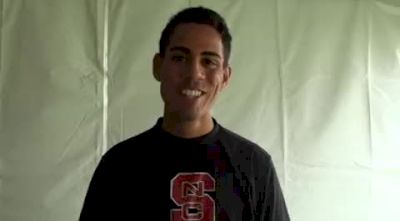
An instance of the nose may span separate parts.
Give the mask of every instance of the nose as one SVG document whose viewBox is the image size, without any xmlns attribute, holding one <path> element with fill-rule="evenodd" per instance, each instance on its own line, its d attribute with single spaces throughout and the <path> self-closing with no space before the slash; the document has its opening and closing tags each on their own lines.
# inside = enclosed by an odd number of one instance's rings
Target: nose
<svg viewBox="0 0 400 221">
<path fill-rule="evenodd" d="M 193 60 L 189 60 L 191 61 L 187 63 L 187 77 L 189 77 L 193 79 L 203 79 L 204 77 L 204 70 L 201 64 L 200 60 L 196 59 L 192 59 Z"/>
</svg>

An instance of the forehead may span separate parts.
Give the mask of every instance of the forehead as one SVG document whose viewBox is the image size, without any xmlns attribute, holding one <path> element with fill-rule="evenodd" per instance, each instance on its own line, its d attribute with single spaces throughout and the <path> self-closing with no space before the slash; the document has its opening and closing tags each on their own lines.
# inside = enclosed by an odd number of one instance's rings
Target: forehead
<svg viewBox="0 0 400 221">
<path fill-rule="evenodd" d="M 188 23 L 184 23 L 177 25 L 170 37 L 168 46 L 167 51 L 173 47 L 184 47 L 188 48 L 192 52 L 198 52 L 200 53 L 204 51 L 211 51 L 216 53 L 222 56 L 223 54 L 223 48 L 222 39 L 220 35 L 212 26 L 204 24 Z"/>
</svg>

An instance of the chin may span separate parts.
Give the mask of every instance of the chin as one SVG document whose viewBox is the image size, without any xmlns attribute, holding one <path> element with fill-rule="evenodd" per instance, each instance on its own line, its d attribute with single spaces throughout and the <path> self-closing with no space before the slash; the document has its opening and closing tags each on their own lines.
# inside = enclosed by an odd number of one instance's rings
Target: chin
<svg viewBox="0 0 400 221">
<path fill-rule="evenodd" d="M 197 112 L 182 112 L 178 110 L 177 111 L 169 112 L 171 117 L 174 116 L 173 118 L 174 118 L 179 121 L 193 121 L 201 119 L 204 115 L 201 114 Z"/>
<path fill-rule="evenodd" d="M 176 107 L 174 108 L 165 107 L 165 112 L 164 110 L 165 115 L 168 115 L 171 119 L 175 119 L 178 121 L 192 121 L 204 119 L 207 115 L 207 112 L 206 112 L 200 108 L 187 108 L 174 106 Z"/>
<path fill-rule="evenodd" d="M 193 113 L 179 113 L 178 117 L 179 117 L 180 120 L 185 121 L 193 121 L 201 118 L 199 114 Z"/>
</svg>

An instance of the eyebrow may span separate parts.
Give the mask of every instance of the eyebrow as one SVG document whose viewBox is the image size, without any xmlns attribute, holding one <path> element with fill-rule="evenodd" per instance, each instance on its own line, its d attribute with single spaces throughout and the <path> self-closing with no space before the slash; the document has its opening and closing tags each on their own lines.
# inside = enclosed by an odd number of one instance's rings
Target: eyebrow
<svg viewBox="0 0 400 221">
<path fill-rule="evenodd" d="M 176 46 L 171 48 L 170 47 L 169 51 L 178 51 L 182 52 L 186 54 L 189 54 L 190 53 L 190 49 L 187 48 L 182 46 Z M 205 51 L 200 54 L 204 55 L 217 57 L 221 59 L 223 58 L 217 53 L 210 51 Z"/>
</svg>

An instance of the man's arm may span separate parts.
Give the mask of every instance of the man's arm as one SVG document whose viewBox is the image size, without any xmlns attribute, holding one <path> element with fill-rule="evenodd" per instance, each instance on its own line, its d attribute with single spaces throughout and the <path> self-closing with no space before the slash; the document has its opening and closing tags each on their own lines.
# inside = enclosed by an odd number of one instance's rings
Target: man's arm
<svg viewBox="0 0 400 221">
<path fill-rule="evenodd" d="M 102 158 L 93 175 L 88 188 L 83 204 L 79 219 L 80 221 L 93 220 L 97 220 L 104 219 L 104 216 L 110 208 L 107 208 L 111 202 L 111 193 L 112 187 L 110 186 L 112 178 L 112 173 L 110 173 L 110 169 L 106 162 L 104 158 Z"/>
<path fill-rule="evenodd" d="M 274 165 L 270 156 L 268 156 L 267 161 L 268 166 L 263 173 L 260 167 L 260 178 L 256 182 L 256 189 L 255 189 L 257 196 L 256 220 L 259 221 L 290 221 L 290 219 L 287 208 L 286 204 L 276 172 Z"/>
</svg>

